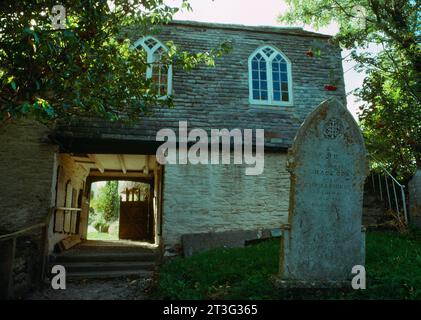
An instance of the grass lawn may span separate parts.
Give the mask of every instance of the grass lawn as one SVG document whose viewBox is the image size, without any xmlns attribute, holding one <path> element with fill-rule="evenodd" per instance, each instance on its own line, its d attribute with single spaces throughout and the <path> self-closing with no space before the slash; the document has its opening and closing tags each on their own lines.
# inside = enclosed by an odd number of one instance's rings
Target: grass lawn
<svg viewBox="0 0 421 320">
<path fill-rule="evenodd" d="M 329 299 L 421 299 L 421 232 L 412 231 L 406 235 L 392 232 L 371 232 L 366 235 L 366 255 L 367 289 L 358 291 L 343 289 L 283 290 L 275 289 L 269 279 L 278 273 L 279 245 L 279 240 L 271 240 L 255 245 L 243 248 L 223 249 L 217 249 L 202 253 L 186 259 L 176 258 L 168 262 L 161 267 L 160 274 L 156 284 L 152 291 L 151 297 L 157 299 Z"/>
<path fill-rule="evenodd" d="M 106 233 L 96 232 L 88 232 L 87 239 L 90 240 L 119 240 L 118 235 Z"/>
</svg>

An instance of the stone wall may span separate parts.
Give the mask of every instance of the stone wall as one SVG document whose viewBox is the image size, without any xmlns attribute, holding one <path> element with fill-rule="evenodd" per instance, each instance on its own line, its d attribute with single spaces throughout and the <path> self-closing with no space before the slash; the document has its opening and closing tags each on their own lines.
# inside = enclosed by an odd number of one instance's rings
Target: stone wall
<svg viewBox="0 0 421 320">
<path fill-rule="evenodd" d="M 43 229 L 39 229 L 17 239 L 16 252 L 13 269 L 13 287 L 11 297 L 15 299 L 20 298 L 32 289 L 36 288 L 40 283 L 40 276 L 42 271 L 43 251 Z"/>
<path fill-rule="evenodd" d="M 410 223 L 416 227 L 421 228 L 421 169 L 417 169 L 415 174 L 409 183 L 409 209 Z"/>
<path fill-rule="evenodd" d="M 0 228 L 5 231 L 12 232 L 34 224 L 44 222 L 51 204 L 52 194 L 53 173 L 55 169 L 55 153 L 57 149 L 47 138 L 48 128 L 34 121 L 28 120 L 21 120 L 7 123 L 0 126 L 0 201 L 1 223 Z"/>
<path fill-rule="evenodd" d="M 181 244 L 181 235 L 194 233 L 217 232 L 232 230 L 265 229 L 278 228 L 287 221 L 289 189 L 289 175 L 285 168 L 286 153 L 265 153 L 265 165 L 263 174 L 258 176 L 245 176 L 245 165 L 166 165 L 164 177 L 163 216 L 163 240 L 166 248 L 170 248 Z"/>
<path fill-rule="evenodd" d="M 52 205 L 54 177 L 57 147 L 50 142 L 47 136 L 49 132 L 48 128 L 32 120 L 17 120 L 0 125 L 0 234 L 14 232 L 38 223 L 45 222 Z M 18 238 L 17 243 L 12 277 L 13 281 L 13 290 L 9 294 L 13 297 L 19 297 L 36 284 L 39 279 L 43 250 L 43 229 L 37 229 Z M 6 259 L 10 259 L 9 255 Z"/>
</svg>

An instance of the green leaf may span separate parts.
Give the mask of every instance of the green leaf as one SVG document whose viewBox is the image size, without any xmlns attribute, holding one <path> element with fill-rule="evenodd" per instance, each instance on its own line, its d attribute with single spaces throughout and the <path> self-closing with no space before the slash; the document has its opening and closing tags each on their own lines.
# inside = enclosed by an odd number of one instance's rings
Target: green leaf
<svg viewBox="0 0 421 320">
<path fill-rule="evenodd" d="M 22 106 L 21 111 L 23 112 L 21 113 L 25 113 L 29 112 L 30 108 L 30 104 L 27 102 L 25 102 Z"/>
<path fill-rule="evenodd" d="M 48 106 L 48 107 L 44 109 L 47 115 L 51 117 L 53 117 L 55 113 L 54 109 L 50 106 Z"/>
<path fill-rule="evenodd" d="M 149 34 L 165 22 L 170 21 L 176 10 L 165 5 L 162 0 L 154 1 L 117 1 L 118 10 L 109 10 L 102 0 L 74 0 L 66 15 L 66 30 L 51 30 L 51 21 L 45 16 L 40 16 L 40 4 L 31 0 L 21 0 L 18 13 L 15 6 L 6 6 L 0 12 L 1 29 L 6 33 L 4 37 L 0 37 L 0 83 L 10 89 L 0 92 L 1 97 L 9 101 L 31 101 L 38 95 L 43 97 L 49 101 L 37 100 L 30 105 L 19 104 L 10 106 L 12 116 L 34 112 L 46 121 L 58 114 L 64 117 L 73 117 L 76 112 L 81 116 L 87 115 L 104 116 L 116 119 L 116 115 L 123 115 L 133 122 L 140 117 L 148 114 L 148 108 L 158 103 L 163 106 L 171 107 L 171 99 L 159 101 L 152 82 L 146 79 L 147 64 L 142 50 L 131 50 L 132 39 L 128 32 L 133 24 L 139 34 Z M 197 55 L 197 52 L 180 52 L 175 45 L 171 44 L 169 54 L 165 55 L 165 60 L 190 70 L 200 64 L 207 64 L 220 54 L 221 50 L 210 50 L 208 54 Z M 146 10 L 139 11 L 139 3 L 145 4 Z M 36 25 L 29 27 L 32 17 L 36 20 Z M 31 84 L 33 88 L 23 89 L 25 83 Z M 184 7 L 188 9 L 188 1 L 184 1 Z M 124 42 L 114 40 L 123 38 Z M 42 89 L 44 94 L 39 94 Z"/>
</svg>

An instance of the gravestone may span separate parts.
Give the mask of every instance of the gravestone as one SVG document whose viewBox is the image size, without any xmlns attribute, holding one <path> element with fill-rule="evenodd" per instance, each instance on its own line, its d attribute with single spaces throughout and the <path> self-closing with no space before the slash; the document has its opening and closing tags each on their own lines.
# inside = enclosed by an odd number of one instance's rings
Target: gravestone
<svg viewBox="0 0 421 320">
<path fill-rule="evenodd" d="M 409 198 L 409 203 L 410 223 L 421 229 L 421 170 L 419 167 L 411 180 L 408 184 Z"/>
<path fill-rule="evenodd" d="M 300 128 L 289 151 L 287 166 L 291 176 L 290 198 L 288 224 L 283 225 L 283 235 L 281 239 L 280 272 L 278 284 L 283 285 L 321 287 L 347 283 L 351 286 L 352 268 L 356 265 L 365 265 L 365 234 L 362 228 L 362 209 L 364 181 L 368 173 L 368 159 L 362 135 L 356 122 L 347 109 L 338 100 L 327 100 L 320 104 L 306 119 Z"/>
</svg>

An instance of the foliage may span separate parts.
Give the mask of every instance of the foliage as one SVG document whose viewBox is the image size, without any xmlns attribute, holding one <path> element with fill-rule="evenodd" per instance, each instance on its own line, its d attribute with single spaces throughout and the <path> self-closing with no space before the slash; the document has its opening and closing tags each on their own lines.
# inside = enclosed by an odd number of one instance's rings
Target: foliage
<svg viewBox="0 0 421 320">
<path fill-rule="evenodd" d="M 118 219 L 119 215 L 119 202 L 120 200 L 118 192 L 118 181 L 107 181 L 105 185 L 99 189 L 95 198 L 91 200 L 91 205 L 94 209 L 97 217 L 95 220 L 101 223 L 103 222 L 108 224 Z"/>
<path fill-rule="evenodd" d="M 359 92 L 359 96 L 366 101 L 371 101 L 370 105 L 363 108 L 360 117 L 361 125 L 366 143 L 371 155 L 380 160 L 387 160 L 382 164 L 390 170 L 393 175 L 398 177 L 401 181 L 405 182 L 412 176 L 415 171 L 417 160 L 421 168 L 421 106 L 408 91 L 405 84 L 398 79 L 392 77 L 389 72 L 378 70 L 370 70 L 362 88 Z M 389 63 L 387 58 L 382 57 L 385 53 L 380 53 L 378 63 L 385 71 Z"/>
<path fill-rule="evenodd" d="M 102 212 L 98 212 L 100 213 L 95 214 L 92 221 L 91 226 L 92 226 L 100 233 L 108 233 L 108 232 L 110 225 L 110 221 L 108 221 L 104 218 L 104 214 Z"/>
<path fill-rule="evenodd" d="M 51 20 L 55 15 L 51 12 L 55 2 L 42 0 L 2 0 L 0 4 L 0 120 L 32 114 L 40 120 L 48 122 L 58 118 L 67 120 L 79 116 L 98 116 L 113 120 L 133 120 L 148 113 L 152 106 L 161 105 L 172 106 L 171 96 L 163 100 L 158 94 L 156 88 L 151 80 L 146 79 L 147 62 L 143 50 L 132 50 L 128 30 L 135 29 L 137 38 L 157 32 L 160 25 L 168 23 L 179 9 L 164 4 L 164 0 L 74 0 L 60 1 L 66 10 L 65 29 L 55 29 Z M 207 52 L 191 53 L 179 50 L 174 44 L 168 42 L 169 52 L 163 58 L 162 63 L 171 63 L 189 70 L 202 63 L 213 66 L 215 58 L 221 55 L 229 49 L 229 44 L 225 43 Z M 181 8 L 191 10 L 187 0 L 182 0 Z"/>
<path fill-rule="evenodd" d="M 96 216 L 95 210 L 91 205 L 89 209 L 88 220 L 88 225 L 93 225 L 94 220 Z M 91 199 L 94 199 L 93 193 L 91 193 Z"/>
<path fill-rule="evenodd" d="M 357 63 L 357 70 L 366 72 L 367 76 L 361 89 L 357 90 L 356 95 L 363 101 L 360 119 L 369 152 L 403 180 L 408 179 L 414 171 L 416 158 L 421 163 L 421 130 L 420 79 L 421 57 L 419 40 L 420 34 L 420 0 L 286 0 L 290 6 L 289 12 L 282 16 L 281 20 L 291 23 L 302 22 L 318 28 L 324 26 L 335 20 L 340 27 L 340 31 L 332 40 L 343 48 L 352 50 L 351 56 Z M 378 50 L 364 50 L 371 46 L 375 46 Z"/>
<path fill-rule="evenodd" d="M 167 299 L 421 299 L 421 232 L 413 231 L 407 234 L 402 234 L 390 232 L 371 232 L 367 234 L 366 251 L 367 289 L 358 291 L 350 290 L 285 290 L 275 289 L 270 279 L 278 273 L 279 253 L 279 240 L 269 240 L 259 244 L 243 248 L 217 249 L 195 255 L 189 258 L 176 258 L 168 262 L 161 267 L 158 281 L 152 292 L 152 298 Z"/>
</svg>

